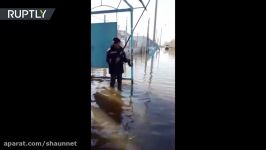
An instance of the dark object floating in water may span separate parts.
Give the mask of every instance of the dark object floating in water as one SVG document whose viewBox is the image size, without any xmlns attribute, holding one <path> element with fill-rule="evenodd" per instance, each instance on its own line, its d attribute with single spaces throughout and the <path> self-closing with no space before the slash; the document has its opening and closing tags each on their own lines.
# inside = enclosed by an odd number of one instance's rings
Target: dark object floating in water
<svg viewBox="0 0 266 150">
<path fill-rule="evenodd" d="M 97 106 L 98 104 L 100 108 L 107 112 L 120 113 L 122 112 L 123 101 L 121 100 L 122 96 L 116 91 L 112 89 L 106 89 L 99 92 L 96 92 L 94 95 L 96 102 Z"/>
<path fill-rule="evenodd" d="M 122 100 L 121 101 L 122 96 L 119 93 L 112 89 L 106 89 L 99 92 L 96 92 L 94 95 L 96 103 L 99 107 L 102 110 L 106 113 L 118 123 L 121 123 L 122 120 L 121 115 L 123 109 L 122 107 L 124 104 Z"/>
</svg>

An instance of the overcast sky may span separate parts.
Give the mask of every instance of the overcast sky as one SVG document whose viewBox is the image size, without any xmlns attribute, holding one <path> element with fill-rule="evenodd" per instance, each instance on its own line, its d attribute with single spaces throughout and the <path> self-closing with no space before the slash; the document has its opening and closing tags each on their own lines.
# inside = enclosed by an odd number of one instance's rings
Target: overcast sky
<svg viewBox="0 0 266 150">
<path fill-rule="evenodd" d="M 167 42 L 175 38 L 175 0 L 158 0 L 157 21 L 157 30 L 156 37 L 160 39 L 161 29 L 162 27 L 162 43 Z M 149 35 L 152 40 L 153 35 L 154 21 L 155 8 L 155 4 L 156 0 L 150 0 L 146 13 L 145 11 L 141 19 L 134 32 L 134 35 L 141 35 L 146 36 L 147 34 L 148 19 L 150 18 L 150 33 Z M 126 28 L 126 19 L 127 21 L 127 25 L 128 31 L 130 34 L 130 16 L 129 12 L 124 12 L 126 13 L 120 13 L 106 14 L 106 21 L 109 22 L 116 22 L 116 14 L 117 16 L 117 20 L 119 27 L 120 30 L 125 30 Z M 141 14 L 143 10 L 144 9 L 134 9 L 133 16 L 133 27 L 134 27 Z M 117 7 L 120 1 L 121 0 L 102 0 L 102 4 L 105 5 L 109 5 L 115 7 Z M 91 16 L 92 20 L 91 19 L 92 23 L 101 22 L 103 22 L 104 15 L 93 15 Z M 141 3 L 137 0 L 128 0 L 128 1 L 133 7 L 137 7 L 141 6 Z M 101 4 L 101 0 L 91 0 L 92 8 Z M 113 8 L 110 8 L 101 6 L 92 10 L 92 11 L 105 10 L 109 10 Z M 127 8 L 127 5 L 122 1 L 119 6 L 119 8 Z M 145 5 L 147 4 L 149 0 L 143 0 L 143 1 Z"/>
</svg>

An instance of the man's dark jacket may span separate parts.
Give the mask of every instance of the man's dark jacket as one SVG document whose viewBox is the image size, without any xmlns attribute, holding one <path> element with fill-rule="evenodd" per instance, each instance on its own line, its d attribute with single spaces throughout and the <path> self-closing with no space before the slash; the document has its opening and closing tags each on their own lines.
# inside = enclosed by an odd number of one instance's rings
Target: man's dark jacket
<svg viewBox="0 0 266 150">
<path fill-rule="evenodd" d="M 110 49 L 107 51 L 107 55 L 106 60 L 109 65 L 109 73 L 112 74 L 120 74 L 124 73 L 123 64 L 124 62 L 128 62 L 129 61 L 126 57 L 125 53 L 122 47 L 120 47 L 117 49 L 112 45 Z"/>
</svg>

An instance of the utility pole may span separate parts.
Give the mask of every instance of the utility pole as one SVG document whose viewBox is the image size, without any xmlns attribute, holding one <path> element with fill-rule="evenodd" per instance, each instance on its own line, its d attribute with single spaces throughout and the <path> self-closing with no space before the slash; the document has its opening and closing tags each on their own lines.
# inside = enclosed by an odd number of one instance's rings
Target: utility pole
<svg viewBox="0 0 266 150">
<path fill-rule="evenodd" d="M 158 0 L 156 0 L 155 8 L 155 12 L 154 25 L 153 39 L 153 42 L 155 42 L 156 28 L 157 14 L 157 8 Z"/>
</svg>

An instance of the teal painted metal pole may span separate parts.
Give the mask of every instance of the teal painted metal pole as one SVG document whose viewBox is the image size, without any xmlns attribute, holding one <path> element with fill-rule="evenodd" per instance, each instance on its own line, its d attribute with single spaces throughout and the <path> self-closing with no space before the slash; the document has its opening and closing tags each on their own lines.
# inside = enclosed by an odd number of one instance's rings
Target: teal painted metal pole
<svg viewBox="0 0 266 150">
<path fill-rule="evenodd" d="M 131 44 L 130 42 L 131 56 L 131 60 L 133 63 L 133 10 L 132 8 L 130 12 L 131 18 L 131 26 L 130 24 L 131 28 L 131 42 L 130 40 Z M 133 65 L 131 68 L 131 77 L 132 81 L 131 79 L 131 84 L 133 84 L 133 79 L 134 81 L 133 74 Z"/>
</svg>

